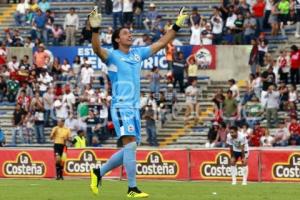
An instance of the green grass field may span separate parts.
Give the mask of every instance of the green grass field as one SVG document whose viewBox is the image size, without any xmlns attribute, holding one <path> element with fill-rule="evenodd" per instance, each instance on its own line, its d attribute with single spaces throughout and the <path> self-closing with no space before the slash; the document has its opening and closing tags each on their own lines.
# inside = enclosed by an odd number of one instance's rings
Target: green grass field
<svg viewBox="0 0 300 200">
<path fill-rule="evenodd" d="M 251 183 L 247 186 L 243 186 L 239 185 L 235 186 L 231 186 L 229 182 L 178 182 L 156 181 L 139 181 L 139 187 L 143 190 L 151 195 L 148 199 L 155 200 L 295 200 L 300 198 L 300 193 L 299 184 L 293 183 Z M 128 199 L 125 195 L 127 190 L 127 181 L 103 181 L 103 187 L 99 196 L 94 196 L 89 192 L 88 181 L 87 179 L 57 181 L 53 180 L 24 180 L 0 179 L 0 200 L 89 200 L 98 199 L 113 200 Z"/>
</svg>

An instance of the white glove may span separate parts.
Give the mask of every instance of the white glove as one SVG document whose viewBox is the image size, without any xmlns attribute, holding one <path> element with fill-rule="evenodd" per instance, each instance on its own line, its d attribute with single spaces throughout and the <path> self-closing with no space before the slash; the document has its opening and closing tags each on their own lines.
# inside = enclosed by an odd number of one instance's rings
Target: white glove
<svg viewBox="0 0 300 200">
<path fill-rule="evenodd" d="M 94 28 L 100 28 L 101 24 L 102 18 L 101 14 L 98 13 L 97 9 L 94 9 L 88 16 L 89 22 L 91 27 Z"/>
</svg>

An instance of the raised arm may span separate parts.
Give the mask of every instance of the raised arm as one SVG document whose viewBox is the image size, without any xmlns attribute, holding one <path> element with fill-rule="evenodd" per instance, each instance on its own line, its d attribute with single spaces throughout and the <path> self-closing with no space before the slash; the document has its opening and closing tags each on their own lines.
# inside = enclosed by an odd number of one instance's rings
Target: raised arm
<svg viewBox="0 0 300 200">
<path fill-rule="evenodd" d="M 91 28 L 92 32 L 92 47 L 95 54 L 99 57 L 100 57 L 103 62 L 105 62 L 106 61 L 108 56 L 107 51 L 103 48 L 101 48 L 101 43 L 99 37 L 99 32 L 102 19 L 101 14 L 98 14 L 97 10 L 95 9 L 89 14 L 88 21 L 90 22 L 88 22 Z"/>
<path fill-rule="evenodd" d="M 179 14 L 175 23 L 172 27 L 172 29 L 168 30 L 166 34 L 158 40 L 158 41 L 151 45 L 151 50 L 153 55 L 163 48 L 165 48 L 168 43 L 172 41 L 175 37 L 177 32 L 184 26 L 185 21 L 188 17 L 188 15 L 184 13 L 184 8 L 183 6 L 180 10 Z"/>
</svg>

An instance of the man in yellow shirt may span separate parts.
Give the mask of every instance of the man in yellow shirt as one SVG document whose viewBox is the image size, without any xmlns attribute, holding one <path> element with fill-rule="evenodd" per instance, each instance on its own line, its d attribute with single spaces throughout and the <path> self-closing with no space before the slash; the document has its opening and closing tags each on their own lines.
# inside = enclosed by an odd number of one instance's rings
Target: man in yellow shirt
<svg viewBox="0 0 300 200">
<path fill-rule="evenodd" d="M 66 143 L 67 141 L 71 141 L 71 130 L 68 128 L 64 126 L 64 119 L 59 119 L 56 126 L 53 128 L 50 137 L 50 139 L 54 141 L 54 150 L 56 161 L 56 169 L 57 179 L 55 180 L 63 180 L 63 170 L 62 157 L 64 150 L 66 147 Z"/>
</svg>

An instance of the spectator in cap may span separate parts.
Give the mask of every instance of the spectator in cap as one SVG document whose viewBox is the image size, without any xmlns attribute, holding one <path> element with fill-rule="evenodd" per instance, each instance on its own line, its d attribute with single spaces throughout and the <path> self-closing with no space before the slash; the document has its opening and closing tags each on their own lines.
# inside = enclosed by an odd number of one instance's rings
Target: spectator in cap
<svg viewBox="0 0 300 200">
<path fill-rule="evenodd" d="M 157 11 L 156 12 L 156 7 L 154 3 L 150 3 L 148 12 L 146 13 L 145 20 L 143 22 L 144 25 L 147 30 L 153 30 L 154 28 L 154 24 L 157 17 L 159 15 Z"/>
</svg>

